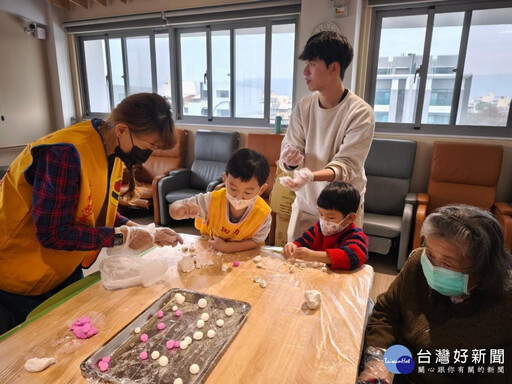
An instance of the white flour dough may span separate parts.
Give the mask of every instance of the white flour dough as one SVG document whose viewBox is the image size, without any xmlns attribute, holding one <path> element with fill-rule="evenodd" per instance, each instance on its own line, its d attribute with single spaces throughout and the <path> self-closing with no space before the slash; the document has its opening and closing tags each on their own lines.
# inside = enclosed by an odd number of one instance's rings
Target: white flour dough
<svg viewBox="0 0 512 384">
<path fill-rule="evenodd" d="M 201 308 L 205 308 L 207 306 L 207 302 L 206 299 L 202 298 L 198 300 L 198 306 Z"/>
<path fill-rule="evenodd" d="M 195 374 L 199 373 L 199 368 L 198 364 L 192 364 L 190 367 L 190 373 Z"/>
<path fill-rule="evenodd" d="M 169 361 L 167 356 L 161 356 L 159 359 L 159 365 L 163 367 L 168 365 Z"/>
<path fill-rule="evenodd" d="M 204 322 L 208 321 L 210 317 L 208 313 L 204 312 L 206 313 L 202 313 L 201 316 L 201 320 L 205 321 Z"/>
<path fill-rule="evenodd" d="M 193 335 L 194 340 L 201 340 L 203 337 L 203 332 L 199 331 L 196 331 Z"/>
<path fill-rule="evenodd" d="M 216 321 L 216 325 L 219 327 L 222 327 L 224 325 L 224 321 L 223 319 L 219 319 Z"/>
<path fill-rule="evenodd" d="M 197 328 L 203 328 L 205 324 L 204 320 L 200 319 L 199 321 L 198 319 L 196 326 L 197 324 Z"/>
<path fill-rule="evenodd" d="M 185 256 L 178 262 L 177 266 L 179 271 L 180 269 L 182 273 L 187 273 L 195 269 L 195 267 L 194 260 L 192 256 Z"/>
<path fill-rule="evenodd" d="M 320 292 L 316 290 L 309 290 L 305 291 L 304 296 L 306 300 L 306 304 L 309 309 L 315 309 L 319 307 L 322 300 L 322 297 Z"/>
<path fill-rule="evenodd" d="M 215 336 L 216 332 L 214 330 L 210 329 L 207 333 L 207 337 L 209 338 L 213 338 Z"/>
<path fill-rule="evenodd" d="M 157 351 L 153 351 L 151 355 L 151 358 L 154 360 L 158 359 L 160 357 L 160 353 Z"/>
<path fill-rule="evenodd" d="M 24 366 L 25 370 L 29 372 L 38 372 L 42 371 L 51 365 L 56 363 L 55 359 L 51 357 L 52 358 L 31 358 L 27 360 Z"/>
<path fill-rule="evenodd" d="M 231 316 L 234 314 L 234 309 L 231 307 L 225 309 L 225 314 L 230 317 Z"/>
</svg>

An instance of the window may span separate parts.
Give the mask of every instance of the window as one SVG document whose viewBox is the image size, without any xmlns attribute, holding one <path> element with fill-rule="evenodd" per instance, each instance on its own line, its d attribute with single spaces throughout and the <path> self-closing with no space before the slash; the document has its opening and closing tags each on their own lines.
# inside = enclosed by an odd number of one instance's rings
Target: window
<svg viewBox="0 0 512 384">
<path fill-rule="evenodd" d="M 284 126 L 288 124 L 293 106 L 294 87 L 293 83 L 296 53 L 296 17 L 287 16 L 275 19 L 261 19 L 244 22 L 221 22 L 201 26 L 196 23 L 151 29 L 115 31 L 98 34 L 84 33 L 77 38 L 83 101 L 85 113 L 88 117 L 106 115 L 127 95 L 142 92 L 157 92 L 172 102 L 174 117 L 184 122 L 263 126 L 273 124 L 276 116 L 282 116 Z"/>
<path fill-rule="evenodd" d="M 512 137 L 512 115 L 510 104 L 512 97 L 512 6 L 506 1 L 459 3 L 443 6 L 438 3 L 413 5 L 407 10 L 390 7 L 374 7 L 375 23 L 372 40 L 375 44 L 371 51 L 368 86 L 366 96 L 375 109 L 377 130 L 396 132 L 412 129 L 425 133 Z"/>
</svg>

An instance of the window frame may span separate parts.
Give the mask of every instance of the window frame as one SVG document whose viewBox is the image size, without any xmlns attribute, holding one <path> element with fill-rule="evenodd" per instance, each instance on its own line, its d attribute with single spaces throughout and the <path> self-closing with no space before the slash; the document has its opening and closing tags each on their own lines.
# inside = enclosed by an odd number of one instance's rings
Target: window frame
<svg viewBox="0 0 512 384">
<path fill-rule="evenodd" d="M 83 114 L 83 118 L 106 118 L 108 113 L 95 112 L 90 110 L 89 93 L 87 85 L 87 73 L 85 63 L 84 42 L 88 40 L 105 40 L 105 55 L 107 62 L 107 77 L 111 110 L 115 107 L 113 95 L 112 73 L 109 44 L 109 39 L 121 38 L 122 48 L 125 93 L 128 94 L 130 77 L 127 68 L 126 38 L 138 36 L 150 36 L 151 71 L 153 92 L 158 92 L 155 44 L 155 35 L 167 33 L 169 37 L 170 69 L 172 107 L 174 119 L 180 123 L 193 124 L 264 128 L 266 129 L 273 126 L 270 120 L 271 84 L 272 27 L 275 25 L 294 24 L 294 38 L 293 57 L 297 57 L 298 29 L 298 15 L 286 15 L 288 16 L 267 17 L 255 20 L 246 20 L 228 21 L 187 25 L 171 25 L 167 27 L 158 27 L 109 31 L 77 33 L 75 37 L 77 47 L 76 51 L 78 67 L 78 82 Z M 182 97 L 180 33 L 206 31 L 207 43 L 207 72 L 211 73 L 212 60 L 211 49 L 211 31 L 228 30 L 231 36 L 230 45 L 231 64 L 230 97 L 230 106 L 233 117 L 212 116 L 212 91 L 212 77 L 208 75 L 208 116 L 185 116 L 183 112 L 184 105 Z M 251 28 L 255 27 L 265 27 L 265 38 L 264 101 L 263 118 L 246 118 L 234 117 L 236 100 L 234 67 L 235 63 L 234 30 L 239 29 Z M 292 107 L 296 102 L 296 93 L 295 78 L 296 66 L 294 61 L 292 68 Z"/>
<path fill-rule="evenodd" d="M 376 122 L 375 131 L 379 133 L 449 136 L 494 138 L 499 137 L 512 138 L 512 101 L 509 108 L 506 126 L 493 126 L 456 124 L 459 100 L 463 78 L 463 72 L 471 22 L 472 11 L 502 8 L 512 8 L 509 2 L 499 0 L 485 2 L 459 1 L 447 5 L 437 2 L 395 6 L 373 7 L 372 12 L 372 23 L 370 33 L 370 37 L 368 65 L 366 73 L 367 79 L 365 90 L 365 99 L 374 108 L 377 80 L 380 43 L 383 18 L 392 17 L 423 15 L 427 15 L 426 31 L 421 68 L 418 73 L 420 79 L 418 97 L 415 107 L 414 122 L 401 123 L 393 122 Z M 438 14 L 464 12 L 464 17 L 459 48 L 454 89 L 454 95 L 451 107 L 449 124 L 434 124 L 421 122 L 423 111 L 431 44 L 434 25 L 434 16 Z"/>
</svg>

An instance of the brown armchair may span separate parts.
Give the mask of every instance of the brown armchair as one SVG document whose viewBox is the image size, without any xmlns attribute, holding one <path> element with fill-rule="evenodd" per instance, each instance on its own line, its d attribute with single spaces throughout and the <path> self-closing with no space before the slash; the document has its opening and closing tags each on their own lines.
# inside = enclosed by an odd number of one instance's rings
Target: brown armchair
<svg viewBox="0 0 512 384">
<path fill-rule="evenodd" d="M 168 175 L 169 172 L 184 167 L 186 156 L 189 131 L 182 129 L 176 129 L 177 143 L 173 148 L 165 150 L 154 150 L 148 160 L 143 164 L 135 167 L 134 174 L 136 182 L 136 190 L 139 195 L 137 199 L 131 200 L 120 198 L 119 203 L 120 206 L 134 207 L 149 209 L 153 209 L 153 196 L 156 196 L 156 184 L 161 177 Z M 128 187 L 129 176 L 126 168 L 121 191 L 124 192 Z"/>
<path fill-rule="evenodd" d="M 246 147 L 262 153 L 268 160 L 270 167 L 270 172 L 266 182 L 268 187 L 261 197 L 269 204 L 270 196 L 272 191 L 277 167 L 277 162 L 280 156 L 281 145 L 284 135 L 278 134 L 264 134 L 248 133 Z M 275 213 L 272 211 L 272 224 L 268 239 L 269 244 L 273 245 L 275 241 Z"/>
<path fill-rule="evenodd" d="M 508 251 L 512 250 L 512 205 L 509 203 L 503 202 L 495 203 L 494 209 L 494 213 L 501 225 L 504 233 L 505 246 Z"/>
<path fill-rule="evenodd" d="M 490 145 L 467 143 L 443 142 L 435 142 L 433 148 L 428 189 L 428 194 L 419 193 L 416 215 L 413 245 L 413 250 L 421 245 L 421 228 L 426 216 L 439 207 L 456 203 L 472 205 L 491 211 L 495 203 L 497 187 L 502 165 L 503 149 L 501 145 Z"/>
</svg>

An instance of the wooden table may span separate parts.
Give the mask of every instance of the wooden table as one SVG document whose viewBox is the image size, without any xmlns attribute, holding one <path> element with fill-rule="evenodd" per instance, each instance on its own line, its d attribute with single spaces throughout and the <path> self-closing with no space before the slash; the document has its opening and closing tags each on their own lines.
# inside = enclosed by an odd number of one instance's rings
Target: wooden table
<svg viewBox="0 0 512 384">
<path fill-rule="evenodd" d="M 165 282 L 146 288 L 139 286 L 109 292 L 98 282 L 38 319 L 30 323 L 0 342 L 0 383 L 87 383 L 80 373 L 80 363 L 95 351 L 170 288 L 177 287 L 248 302 L 252 306 L 247 321 L 206 381 L 211 384 L 258 383 L 319 383 L 355 383 L 362 346 L 367 303 L 373 278 L 373 269 L 368 264 L 353 272 L 332 272 L 310 267 L 296 267 L 294 273 L 290 273 L 288 264 L 276 253 L 265 249 L 233 254 L 219 254 L 207 250 L 207 243 L 194 236 L 184 234 L 185 246 L 195 246 L 199 257 L 212 259 L 215 264 L 188 273 L 178 272 L 176 266 L 172 267 Z M 76 318 L 88 315 L 100 332 L 87 340 L 75 339 L 69 328 Z M 33 357 L 55 357 L 56 364 L 39 373 L 28 373 L 23 368 L 25 361 Z M 171 260 L 179 260 L 185 253 L 181 246 L 175 248 L 166 247 L 150 251 L 145 257 L 165 257 Z M 319 309 L 312 311 L 305 307 L 304 290 L 315 289 L 321 292 L 323 301 Z M 267 269 L 258 269 L 252 258 L 260 254 Z M 262 289 L 254 280 L 255 275 L 267 280 L 268 286 Z M 222 263 L 231 266 L 225 273 L 221 269 Z M 239 268 L 231 267 L 234 260 L 240 260 Z"/>
</svg>

